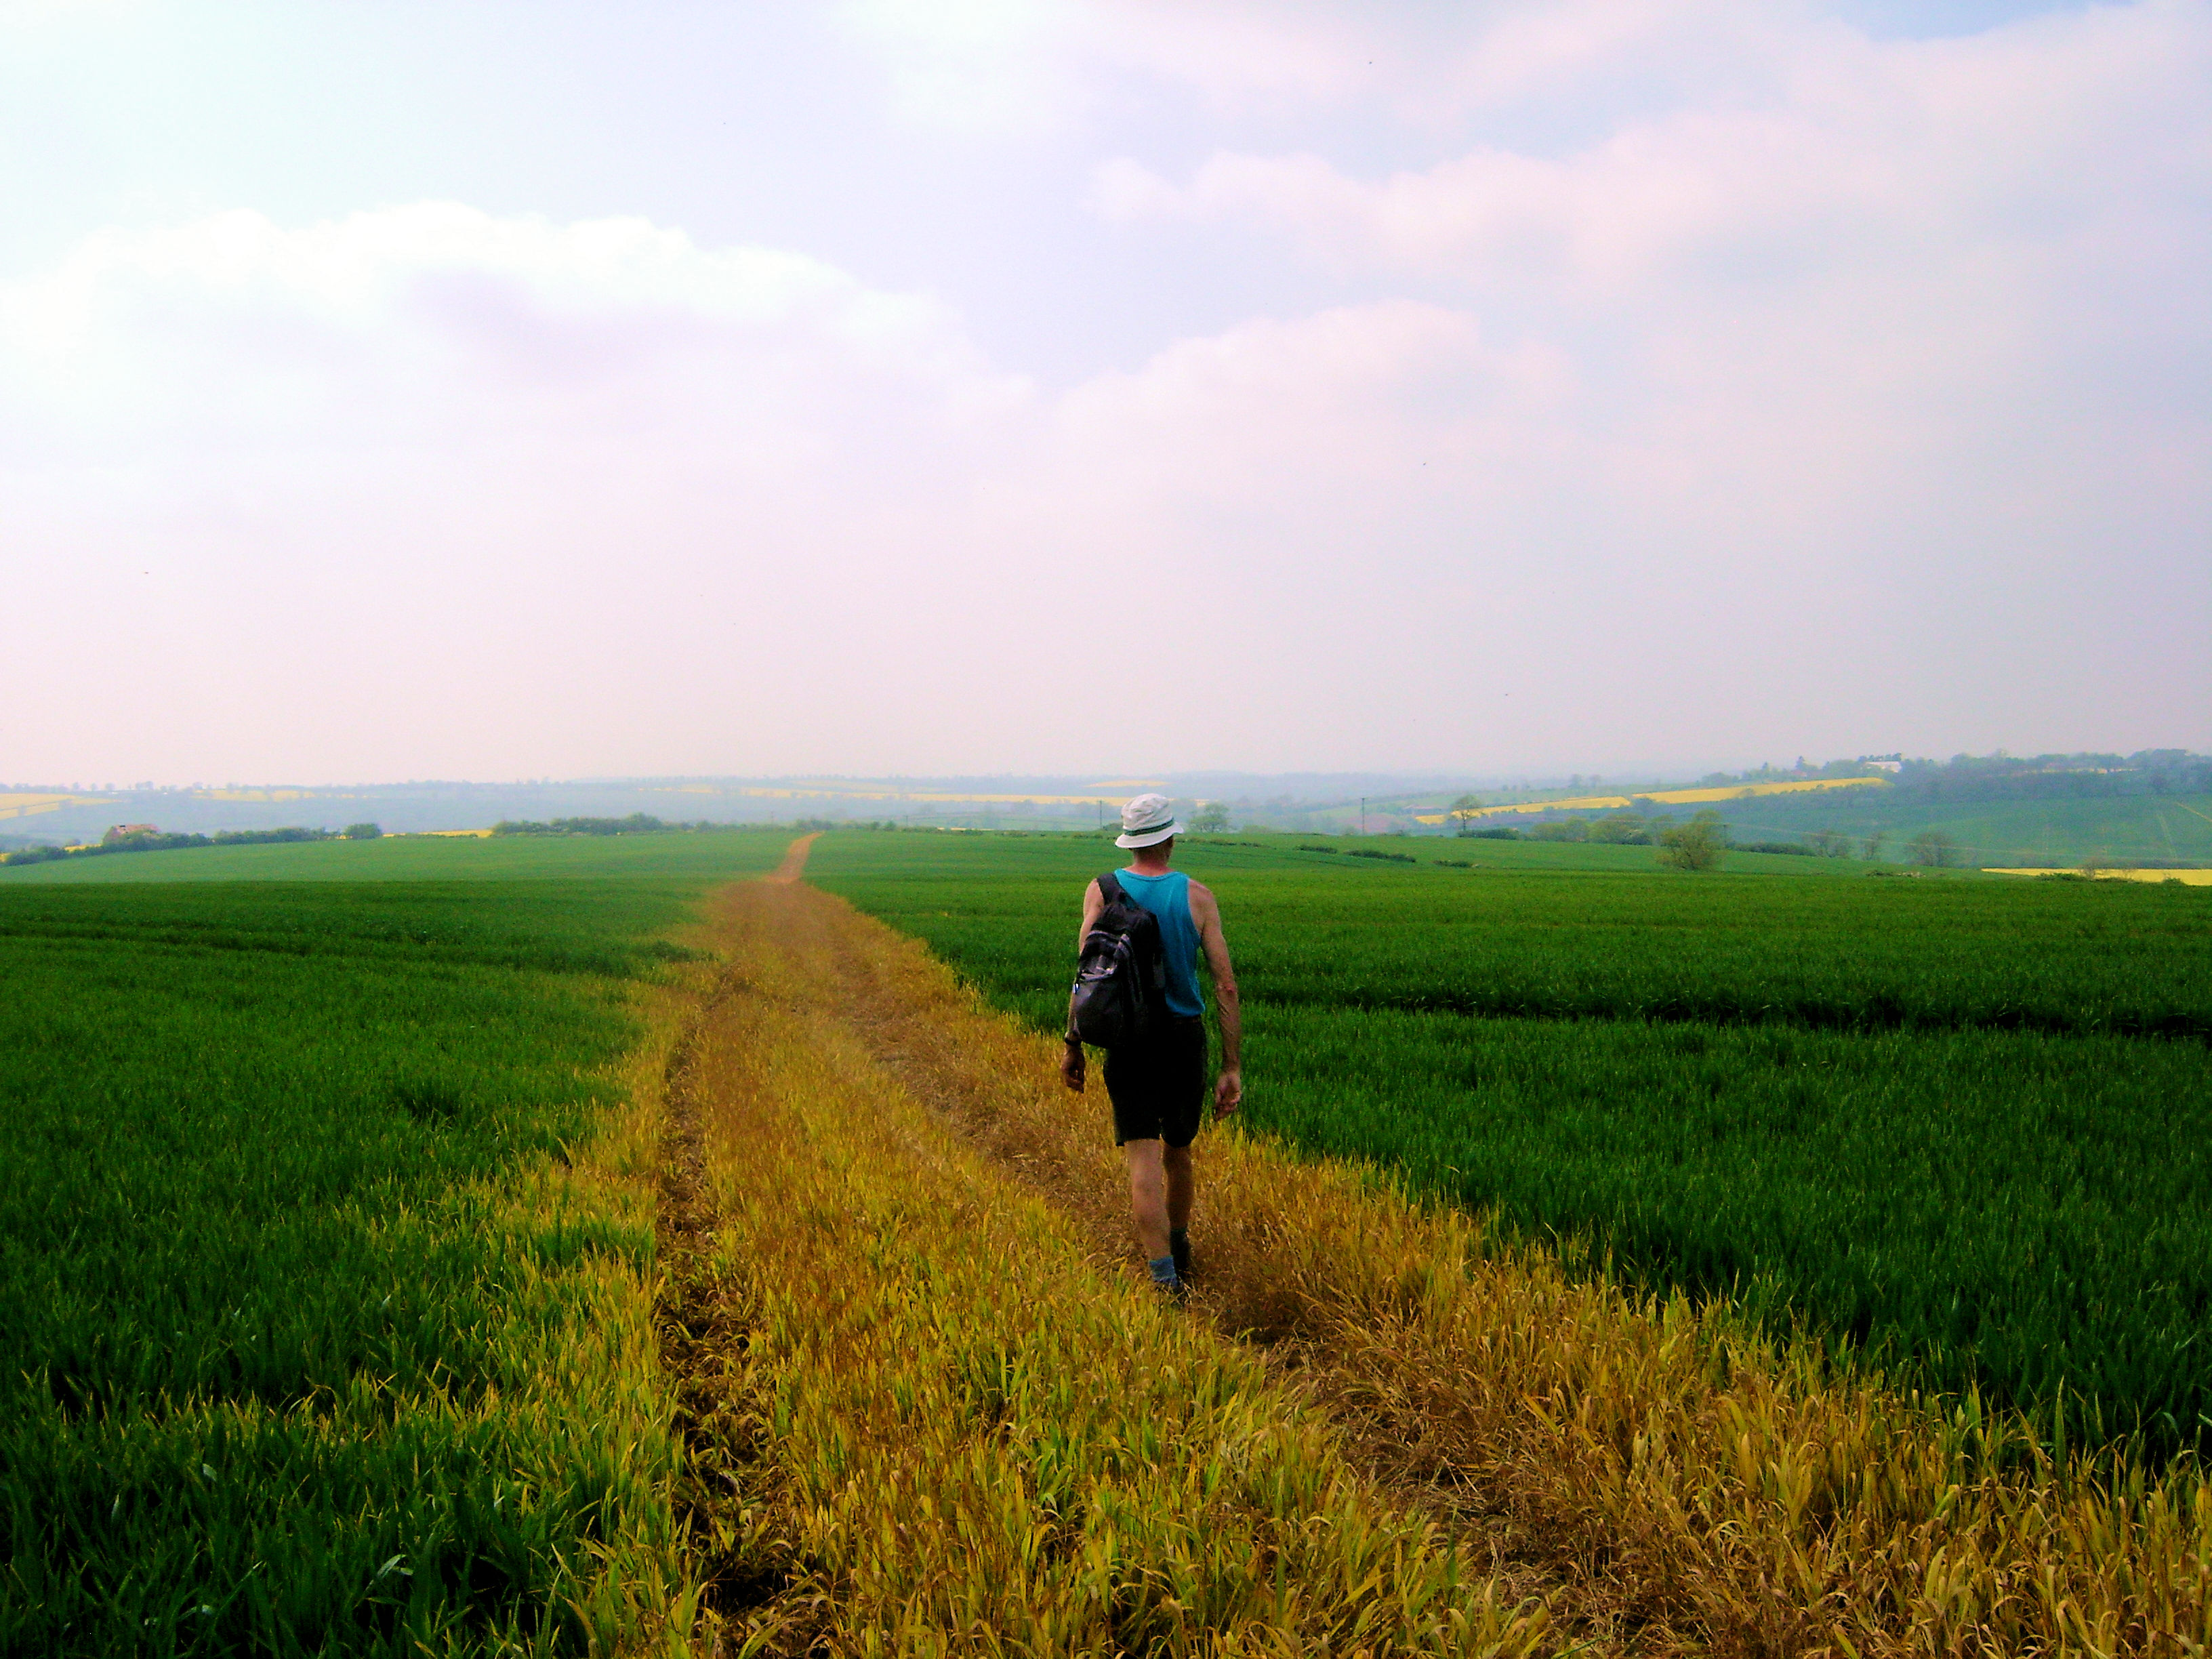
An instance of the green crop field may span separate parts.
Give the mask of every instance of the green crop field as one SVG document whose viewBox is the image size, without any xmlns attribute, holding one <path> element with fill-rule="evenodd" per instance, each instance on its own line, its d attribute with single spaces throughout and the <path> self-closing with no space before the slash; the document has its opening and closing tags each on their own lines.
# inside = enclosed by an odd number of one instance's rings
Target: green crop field
<svg viewBox="0 0 2212 1659">
<path fill-rule="evenodd" d="M 18 884 L 103 883 L 464 881 L 633 877 L 661 879 L 709 879 L 727 874 L 730 848 L 755 845 L 763 836 L 788 837 L 788 831 L 750 830 L 623 836 L 409 836 L 368 840 L 213 847 L 159 852 L 131 852 L 0 868 L 0 891 Z"/>
<path fill-rule="evenodd" d="M 2142 795 L 2008 802 L 1895 801 L 1879 791 L 1848 792 L 1825 800 L 1782 796 L 1722 804 L 1734 833 L 1743 839 L 1790 836 L 1817 829 L 1835 829 L 1856 836 L 1887 831 L 1887 857 L 1903 858 L 1909 839 L 1923 830 L 1935 830 L 1951 838 L 1956 856 L 1969 866 L 2072 867 L 2086 860 L 2212 861 L 2212 797 Z"/>
<path fill-rule="evenodd" d="M 1237 900 L 1232 934 L 1254 994 L 1273 1004 L 1535 1017 L 1692 1019 L 1727 1024 L 1783 1021 L 1838 1030 L 1989 1029 L 2212 1036 L 2212 908 L 2202 890 L 2115 884 L 1872 876 L 1859 881 L 1784 881 L 1729 871 L 1690 877 L 1655 870 L 1650 848 L 1593 849 L 1638 854 L 1638 868 L 1607 872 L 1463 871 L 1197 840 L 1179 862 Z M 927 939 L 986 988 L 1043 1024 L 1057 1022 L 1074 940 L 1068 890 L 1121 856 L 1092 836 L 892 836 L 833 834 L 818 843 L 809 876 Z"/>
<path fill-rule="evenodd" d="M 605 1125 L 615 1065 L 638 1038 L 632 991 L 681 951 L 662 941 L 707 882 L 773 865 L 787 837 L 758 832 L 621 841 L 404 842 L 148 853 L 0 872 L 0 1086 L 9 1134 L 8 1180 L 0 1186 L 0 1651 L 60 1654 L 576 1650 L 628 1630 L 672 1557 L 665 1485 L 674 1452 L 638 1303 L 653 1248 L 650 1204 L 584 1177 L 581 1158 Z"/>
<path fill-rule="evenodd" d="M 1651 846 L 1528 840 L 1504 841 L 1479 836 L 1343 836 L 1255 830 L 1208 839 L 1211 846 L 1276 852 L 1301 851 L 1310 857 L 1334 856 L 1370 864 L 1402 862 L 1490 871 L 1573 871 L 1648 873 L 1656 858 Z M 1886 876 L 1895 872 L 1856 860 L 1739 851 L 1728 854 L 1725 866 L 1730 872 L 1835 878 L 1863 877 L 1880 868 Z M 1958 869 L 1942 873 L 1946 879 L 1980 879 L 1977 872 Z"/>
<path fill-rule="evenodd" d="M 1313 1151 L 1389 1162 L 1422 1188 L 1610 1250 L 1626 1271 L 1784 1311 L 1954 1388 L 1970 1382 L 2024 1407 L 2091 1395 L 2106 1425 L 2168 1451 L 2212 1431 L 2212 1385 L 2198 1355 L 2212 1323 L 2212 892 L 2148 885 L 1953 879 L 1777 880 L 1755 873 L 1674 875 L 1644 865 L 1616 872 L 1414 867 L 1229 841 L 1187 842 L 1177 860 L 1220 895 L 1246 1000 L 1250 1123 Z M 830 835 L 817 844 L 809 878 L 932 945 L 998 1003 L 1054 1031 L 1063 1019 L 1082 880 L 1121 859 L 1097 838 Z"/>
</svg>

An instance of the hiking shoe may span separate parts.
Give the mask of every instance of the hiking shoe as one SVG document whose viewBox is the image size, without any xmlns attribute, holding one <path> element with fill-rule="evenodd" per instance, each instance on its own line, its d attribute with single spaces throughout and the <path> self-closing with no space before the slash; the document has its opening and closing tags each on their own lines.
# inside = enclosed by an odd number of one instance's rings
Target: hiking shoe
<svg viewBox="0 0 2212 1659">
<path fill-rule="evenodd" d="M 1170 1234 L 1170 1252 L 1178 1280 L 1187 1283 L 1192 1276 L 1192 1258 L 1187 1235 L 1181 1229 Z"/>
<path fill-rule="evenodd" d="M 1152 1283 L 1162 1293 L 1172 1298 L 1179 1307 L 1187 1297 L 1186 1286 L 1170 1256 L 1164 1256 L 1147 1262 Z"/>
</svg>

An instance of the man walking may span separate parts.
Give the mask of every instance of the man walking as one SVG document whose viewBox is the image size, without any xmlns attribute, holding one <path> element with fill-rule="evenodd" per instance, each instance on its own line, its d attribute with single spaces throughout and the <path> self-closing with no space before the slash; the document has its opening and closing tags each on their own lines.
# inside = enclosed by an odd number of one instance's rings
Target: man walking
<svg viewBox="0 0 2212 1659">
<path fill-rule="evenodd" d="M 1219 1005 L 1222 1066 L 1212 1091 L 1217 1118 L 1231 1115 L 1241 1103 L 1241 1007 L 1216 899 L 1207 888 L 1169 868 L 1176 837 L 1182 830 L 1166 797 L 1146 793 L 1125 805 L 1116 846 L 1133 853 L 1132 865 L 1115 876 L 1127 900 L 1150 912 L 1158 923 L 1165 968 L 1164 1013 L 1141 1043 L 1109 1048 L 1104 1070 L 1117 1144 L 1126 1152 L 1134 1226 L 1157 1284 L 1179 1297 L 1191 1269 L 1188 1234 L 1194 1179 L 1191 1145 L 1200 1126 L 1206 1091 L 1205 1005 L 1196 971 L 1197 954 L 1204 951 Z M 1079 1093 L 1085 1088 L 1085 1051 L 1073 1032 L 1073 1000 L 1062 1073 L 1068 1088 Z M 1101 916 L 1107 901 L 1096 879 L 1086 888 L 1078 951 Z"/>
</svg>

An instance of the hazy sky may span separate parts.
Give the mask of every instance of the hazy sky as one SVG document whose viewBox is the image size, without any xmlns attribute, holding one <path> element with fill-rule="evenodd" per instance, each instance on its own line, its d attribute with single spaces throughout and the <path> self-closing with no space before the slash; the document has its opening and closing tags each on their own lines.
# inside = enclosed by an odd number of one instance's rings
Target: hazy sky
<svg viewBox="0 0 2212 1659">
<path fill-rule="evenodd" d="M 1880 752 L 2212 745 L 2212 4 L 1797 3 L 1779 0 L 1540 0 L 1540 3 L 684 4 L 0 3 L 0 781 L 358 780 L 609 774 L 1391 768 L 1589 770 Z"/>
</svg>

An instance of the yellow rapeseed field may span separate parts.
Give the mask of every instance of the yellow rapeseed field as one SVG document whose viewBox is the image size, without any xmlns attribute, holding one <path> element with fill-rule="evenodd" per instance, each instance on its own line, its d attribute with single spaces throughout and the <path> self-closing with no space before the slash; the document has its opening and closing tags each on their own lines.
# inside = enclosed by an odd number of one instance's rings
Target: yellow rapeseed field
<svg viewBox="0 0 2212 1659">
<path fill-rule="evenodd" d="M 27 817 L 53 811 L 70 805 L 98 804 L 101 798 L 51 793 L 0 793 L 0 820 Z"/>
<path fill-rule="evenodd" d="M 2212 885 L 2212 869 L 2154 869 L 2115 868 L 2078 869 L 2037 867 L 1990 868 L 1986 873 L 2032 877 L 2092 876 L 2100 879 L 2120 879 L 2143 882 L 2173 882 L 2186 885 Z"/>
<path fill-rule="evenodd" d="M 1440 825 L 1449 821 L 1549 811 L 1607 811 L 1629 807 L 1642 800 L 1671 805 L 1706 805 L 1752 797 L 1887 786 L 1886 778 L 1854 778 L 1807 780 L 1768 783 L 1646 792 L 1632 798 L 1623 794 L 1591 795 L 1462 810 L 1416 817 L 1419 823 Z"/>
</svg>

